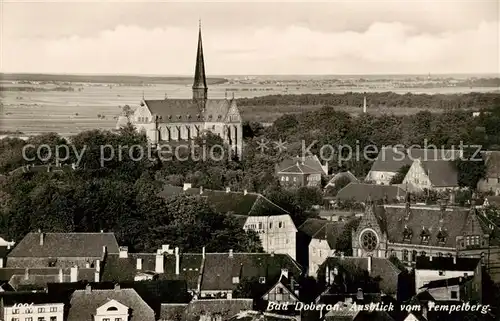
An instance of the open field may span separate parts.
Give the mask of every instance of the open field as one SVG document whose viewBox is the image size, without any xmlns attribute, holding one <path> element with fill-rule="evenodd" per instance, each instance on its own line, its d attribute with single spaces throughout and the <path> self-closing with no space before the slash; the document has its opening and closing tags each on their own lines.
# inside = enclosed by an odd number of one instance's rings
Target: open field
<svg viewBox="0 0 500 321">
<path fill-rule="evenodd" d="M 29 134 L 34 134 L 46 132 L 57 132 L 63 135 L 69 135 L 92 129 L 115 129 L 116 118 L 121 114 L 121 106 L 130 105 L 133 109 L 138 105 L 143 95 L 147 99 L 182 98 L 191 98 L 191 84 L 150 84 L 146 86 L 128 85 L 117 86 L 99 83 L 74 83 L 61 85 L 45 84 L 31 84 L 8 83 L 4 80 L 0 88 L 5 90 L 0 91 L 0 131 L 19 131 Z M 254 97 L 275 94 L 335 93 L 342 93 L 348 91 L 343 88 L 314 88 L 273 86 L 269 85 L 235 84 L 224 84 L 210 85 L 209 97 L 214 98 L 230 97 L 235 92 L 235 98 Z M 322 107 L 314 104 L 314 106 L 250 106 L 240 107 L 244 120 L 266 122 L 272 122 L 281 115 L 287 113 L 297 113 Z M 447 93 L 470 92 L 469 88 L 414 88 L 410 89 L 391 90 L 402 94 L 407 92 L 420 93 Z M 424 109 L 416 108 L 395 108 L 386 108 L 369 109 L 370 113 L 380 114 L 385 113 L 404 114 L 415 113 Z M 362 110 L 358 107 L 341 106 L 337 108 L 352 113 L 358 113 Z M 474 92 L 492 92 L 497 88 L 474 88 Z M 377 91 L 364 88 L 348 88 L 350 92 Z M 72 87 L 72 91 L 54 90 L 59 86 Z M 25 86 L 27 91 L 14 89 Z"/>
</svg>

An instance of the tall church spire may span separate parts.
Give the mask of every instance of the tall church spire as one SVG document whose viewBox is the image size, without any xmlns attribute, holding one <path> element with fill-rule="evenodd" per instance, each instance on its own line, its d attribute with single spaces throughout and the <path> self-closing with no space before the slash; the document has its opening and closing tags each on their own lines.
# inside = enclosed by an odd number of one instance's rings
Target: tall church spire
<svg viewBox="0 0 500 321">
<path fill-rule="evenodd" d="M 205 70 L 204 63 L 203 49 L 202 45 L 201 24 L 201 19 L 199 25 L 199 31 L 197 52 L 195 72 L 194 79 L 193 88 L 192 86 L 193 94 L 193 100 L 198 101 L 205 101 L 207 98 L 207 94 L 208 88 L 206 82 Z"/>
</svg>

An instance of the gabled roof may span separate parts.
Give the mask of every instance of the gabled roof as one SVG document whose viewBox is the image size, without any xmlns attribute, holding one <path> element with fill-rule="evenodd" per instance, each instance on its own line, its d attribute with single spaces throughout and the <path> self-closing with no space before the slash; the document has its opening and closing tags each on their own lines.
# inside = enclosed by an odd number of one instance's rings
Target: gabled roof
<svg viewBox="0 0 500 321">
<path fill-rule="evenodd" d="M 338 238 L 342 233 L 346 222 L 340 221 L 335 222 L 323 219 L 308 218 L 299 228 L 299 230 L 313 239 L 323 240 L 327 240 L 329 247 L 333 250 L 336 246 L 336 242 Z"/>
<path fill-rule="evenodd" d="M 387 294 L 397 293 L 398 285 L 398 277 L 401 272 L 394 264 L 389 261 L 389 259 L 372 257 L 372 263 L 370 276 L 375 277 L 380 277 L 380 290 Z M 332 270 L 337 266 L 352 265 L 364 271 L 368 271 L 368 262 L 369 258 L 365 257 L 329 257 L 321 267 L 323 270 L 327 265 Z"/>
<path fill-rule="evenodd" d="M 277 173 L 286 173 L 309 174 L 318 174 L 327 175 L 322 166 L 321 163 L 316 155 L 312 156 L 308 156 L 302 157 L 297 156 L 283 160 L 278 166 Z"/>
<path fill-rule="evenodd" d="M 25 257 L 39 257 L 64 258 L 81 257 L 86 258 L 101 257 L 103 254 L 103 246 L 106 246 L 106 251 L 111 254 L 115 253 L 119 253 L 119 247 L 116 239 L 114 233 L 43 233 L 43 245 L 40 244 L 41 233 L 28 233 L 8 255 L 8 258 Z"/>
<path fill-rule="evenodd" d="M 474 271 L 482 259 L 476 258 L 455 258 L 454 262 L 454 258 L 446 257 L 433 257 L 432 259 L 429 257 L 418 256 L 416 260 L 416 264 L 415 269 L 420 270 L 428 270 L 451 271 Z"/>
<path fill-rule="evenodd" d="M 159 123 L 191 123 L 214 122 L 224 122 L 227 114 L 231 106 L 232 101 L 227 99 L 209 99 L 204 103 L 201 101 L 195 101 L 191 99 L 164 99 L 160 100 L 146 100 L 144 101 L 152 115 L 160 116 Z"/>
<path fill-rule="evenodd" d="M 436 160 L 431 160 L 429 161 L 421 161 L 420 163 L 423 169 L 428 176 L 430 180 L 432 185 L 436 187 L 458 187 L 458 172 L 456 167 L 452 161 Z"/>
<path fill-rule="evenodd" d="M 158 194 L 162 197 L 166 198 L 181 194 L 192 195 L 198 195 L 206 198 L 209 203 L 214 207 L 217 212 L 224 213 L 232 213 L 237 215 L 254 216 L 286 215 L 288 212 L 272 202 L 264 196 L 258 193 L 230 192 L 214 190 L 209 190 L 203 189 L 203 193 L 201 194 L 201 190 L 197 188 L 190 188 L 184 191 L 182 187 L 168 185 Z"/>
<path fill-rule="evenodd" d="M 329 186 L 334 186 L 337 181 L 341 178 L 347 178 L 352 183 L 359 183 L 359 180 L 349 171 L 345 171 L 347 172 L 340 172 L 334 175 L 328 182 L 325 187 L 325 188 Z"/>
<path fill-rule="evenodd" d="M 430 206 L 413 206 L 408 207 L 403 205 L 389 205 L 379 206 L 375 208 L 375 213 L 380 219 L 381 229 L 387 233 L 388 240 L 393 243 L 403 243 L 408 242 L 412 244 L 421 244 L 420 232 L 425 229 L 430 235 L 427 245 L 434 246 L 456 248 L 456 237 L 462 235 L 464 230 L 470 225 L 469 221 L 482 222 L 476 212 L 468 209 L 460 208 L 449 208 L 443 211 L 441 208 Z M 479 223 L 473 226 L 479 232 L 488 233 L 487 227 L 483 224 Z M 439 243 L 438 234 L 441 232 L 447 233 L 443 243 Z M 411 231 L 411 237 L 408 241 L 404 239 L 404 230 Z"/>
<path fill-rule="evenodd" d="M 283 275 L 281 275 L 277 282 L 269 287 L 269 288 L 262 297 L 268 294 L 279 285 L 283 286 L 297 302 L 299 300 L 294 290 L 293 291 L 294 286 L 298 286 L 298 284 L 294 279 L 288 278 Z"/>
<path fill-rule="evenodd" d="M 377 158 L 372 166 L 371 171 L 391 172 L 396 173 L 402 167 L 406 165 L 411 165 L 415 159 L 419 159 L 423 161 L 427 160 L 442 159 L 450 160 L 458 158 L 462 151 L 458 150 L 430 149 L 402 148 L 396 148 L 389 146 L 387 146 L 382 148 Z"/>
<path fill-rule="evenodd" d="M 350 183 L 340 190 L 337 194 L 336 198 L 340 200 L 353 200 L 359 202 L 364 202 L 370 197 L 373 201 L 384 200 L 386 197 L 389 201 L 396 200 L 405 196 L 406 192 L 398 186 L 390 185 L 380 185 L 360 183 Z"/>
<path fill-rule="evenodd" d="M 62 297 L 51 295 L 45 293 L 23 292 L 0 292 L 0 300 L 3 301 L 3 305 L 8 306 L 12 306 L 18 304 L 32 303 L 35 305 L 41 304 L 58 303 L 64 303 L 64 298 Z"/>
<path fill-rule="evenodd" d="M 138 294 L 134 289 L 114 289 L 112 290 L 94 290 L 90 291 L 82 290 L 77 290 L 72 294 L 70 302 L 70 307 L 67 321 L 93 321 L 93 316 L 92 315 L 96 313 L 96 309 L 107 303 L 109 300 L 115 300 L 131 309 L 131 316 L 130 321 L 154 321 L 155 317 L 154 312 Z"/>
<path fill-rule="evenodd" d="M 23 268 L 0 268 L 0 280 L 9 281 L 12 287 L 18 289 L 25 285 L 33 285 L 45 288 L 49 282 L 50 283 L 59 282 L 59 277 L 60 269 L 55 267 L 47 267 L 45 268 L 31 268 L 27 269 Z M 94 280 L 94 276 L 96 271 L 94 268 L 78 268 L 77 280 L 87 280 L 89 281 Z M 63 280 L 69 282 L 70 276 L 70 268 L 62 268 L 63 276 Z M 26 280 L 26 274 L 28 274 L 28 278 Z"/>
<path fill-rule="evenodd" d="M 443 279 L 430 281 L 420 288 L 432 289 L 430 288 L 437 288 L 446 287 L 450 286 L 461 285 L 470 280 L 474 277 L 473 276 L 469 276 L 467 277 L 458 277 Z"/>
<path fill-rule="evenodd" d="M 299 264 L 292 259 L 289 255 L 283 254 L 255 253 L 233 253 L 232 257 L 227 253 L 207 253 L 206 257 L 201 286 L 201 290 L 234 290 L 238 284 L 233 284 L 233 277 L 239 277 L 240 279 L 258 277 L 266 277 L 266 282 L 275 283 L 281 275 L 281 269 L 288 269 L 289 277 L 293 277 L 298 278 L 302 273 L 302 269 Z"/>
</svg>

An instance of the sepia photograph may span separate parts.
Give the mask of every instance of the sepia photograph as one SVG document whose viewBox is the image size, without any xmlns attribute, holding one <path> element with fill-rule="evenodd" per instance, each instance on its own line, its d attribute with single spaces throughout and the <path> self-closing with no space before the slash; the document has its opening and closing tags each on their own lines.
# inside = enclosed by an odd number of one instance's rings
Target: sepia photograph
<svg viewBox="0 0 500 321">
<path fill-rule="evenodd" d="M 337 0 L 323 1 L 93 0 L 0 0 L 0 321 L 500 321 L 500 2 L 496 0 Z"/>
</svg>

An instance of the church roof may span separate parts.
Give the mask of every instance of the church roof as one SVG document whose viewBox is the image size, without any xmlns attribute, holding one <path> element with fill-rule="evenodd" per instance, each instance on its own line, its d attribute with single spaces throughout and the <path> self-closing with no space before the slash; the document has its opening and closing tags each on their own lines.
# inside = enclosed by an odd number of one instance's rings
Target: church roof
<svg viewBox="0 0 500 321">
<path fill-rule="evenodd" d="M 193 85 L 193 88 L 207 88 L 206 77 L 205 73 L 204 60 L 202 41 L 201 25 L 201 21 L 200 23 L 198 39 L 197 54 L 196 60 L 195 73 Z"/>
<path fill-rule="evenodd" d="M 226 116 L 231 106 L 232 101 L 225 99 L 209 99 L 204 102 L 198 102 L 191 99 L 163 99 L 161 100 L 145 100 L 145 104 L 149 109 L 152 115 L 156 115 L 160 118 L 160 122 L 165 123 L 171 123 L 204 122 L 221 122 L 225 121 Z"/>
<path fill-rule="evenodd" d="M 370 197 L 373 201 L 377 201 L 382 200 L 387 197 L 389 201 L 397 200 L 399 198 L 405 196 L 406 192 L 398 186 L 392 185 L 377 185 L 373 184 L 357 183 L 351 182 L 340 190 L 337 194 L 336 198 L 342 200 L 353 200 L 359 202 L 364 202 Z"/>
</svg>

